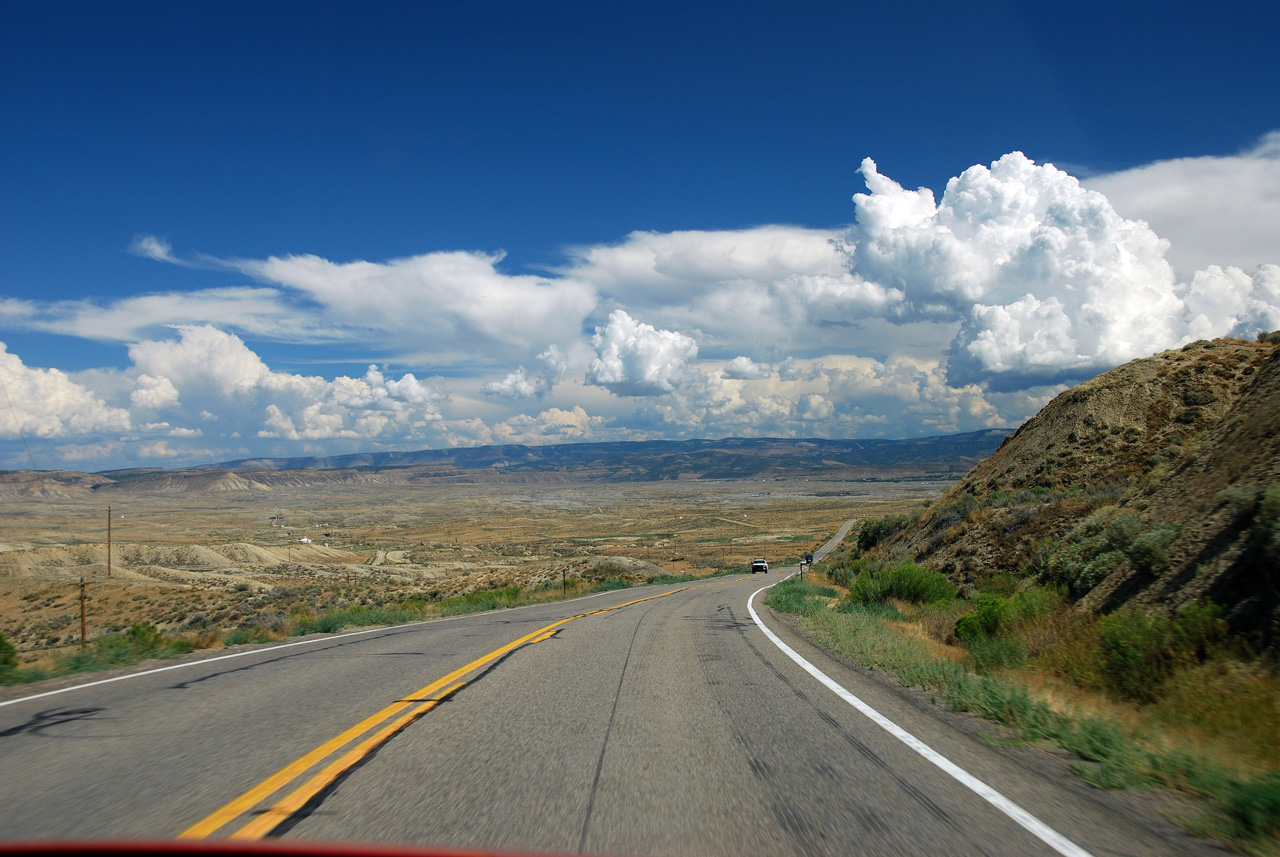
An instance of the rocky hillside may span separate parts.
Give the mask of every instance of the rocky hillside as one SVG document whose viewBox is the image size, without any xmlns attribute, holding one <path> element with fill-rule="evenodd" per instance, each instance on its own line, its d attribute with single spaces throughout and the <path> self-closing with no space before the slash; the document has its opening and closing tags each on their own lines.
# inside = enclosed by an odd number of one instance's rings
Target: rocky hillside
<svg viewBox="0 0 1280 857">
<path fill-rule="evenodd" d="M 1280 352 L 1275 333 L 1258 342 L 1233 340 L 1201 341 L 1150 358 L 1133 361 L 1062 393 L 917 519 L 875 549 L 937 568 L 961 585 L 991 574 L 1010 573 L 1062 584 L 1090 611 L 1108 612 L 1130 603 L 1168 611 L 1205 597 L 1223 606 L 1233 629 L 1269 647 L 1280 641 Z"/>
</svg>

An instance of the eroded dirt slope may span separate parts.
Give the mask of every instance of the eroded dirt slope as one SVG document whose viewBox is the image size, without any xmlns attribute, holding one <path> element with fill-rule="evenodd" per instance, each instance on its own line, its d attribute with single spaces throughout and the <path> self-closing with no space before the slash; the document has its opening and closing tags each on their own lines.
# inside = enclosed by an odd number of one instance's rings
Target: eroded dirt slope
<svg viewBox="0 0 1280 857">
<path fill-rule="evenodd" d="M 1089 610 L 1110 611 L 1130 602 L 1170 610 L 1206 596 L 1223 606 L 1234 629 L 1274 644 L 1280 639 L 1280 578 L 1277 574 L 1276 500 L 1280 497 L 1280 353 L 1273 342 L 1204 341 L 1118 367 L 1059 395 L 925 513 L 918 524 L 899 533 L 885 548 L 943 571 L 960 585 L 997 572 L 1063 579 Z M 1054 545 L 1065 539 L 1081 545 L 1078 567 L 1052 562 Z"/>
</svg>

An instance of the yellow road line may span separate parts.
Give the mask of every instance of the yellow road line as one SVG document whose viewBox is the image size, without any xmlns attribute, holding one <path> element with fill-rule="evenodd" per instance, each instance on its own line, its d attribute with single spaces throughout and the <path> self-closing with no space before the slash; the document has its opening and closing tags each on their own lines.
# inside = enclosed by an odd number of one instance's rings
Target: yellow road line
<svg viewBox="0 0 1280 857">
<path fill-rule="evenodd" d="M 267 835 L 277 826 L 303 807 L 311 799 L 371 752 L 407 725 L 466 684 L 459 682 L 440 694 L 438 698 L 430 699 L 396 719 L 322 770 L 311 779 L 231 835 L 231 839 L 259 839 Z"/>
<path fill-rule="evenodd" d="M 394 704 L 361 722 L 303 756 L 201 821 L 182 832 L 178 838 L 204 838 L 280 789 L 344 745 L 412 703 L 404 702 Z"/>
<path fill-rule="evenodd" d="M 548 625 L 494 650 L 383 709 L 299 758 L 259 784 L 179 834 L 179 839 L 199 839 L 206 838 L 299 778 L 309 770 L 356 739 L 394 717 L 393 721 L 337 759 L 299 787 L 231 835 L 235 839 L 260 839 L 301 808 L 313 797 L 396 733 L 465 685 L 464 677 L 522 646 L 543 641 L 553 636 L 560 627 L 575 619 L 605 613 L 691 589 L 726 582 L 719 579 L 709 583 L 686 587 L 571 616 Z M 418 707 L 401 714 L 416 703 Z"/>
</svg>

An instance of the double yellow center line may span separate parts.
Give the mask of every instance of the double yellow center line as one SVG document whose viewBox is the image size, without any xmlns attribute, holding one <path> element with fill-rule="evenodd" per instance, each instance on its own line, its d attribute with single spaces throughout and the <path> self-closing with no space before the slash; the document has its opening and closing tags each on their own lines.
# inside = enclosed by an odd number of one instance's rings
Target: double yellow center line
<svg viewBox="0 0 1280 857">
<path fill-rule="evenodd" d="M 465 678 L 520 647 L 543 641 L 553 635 L 557 629 L 575 619 L 604 613 L 696 588 L 688 586 L 598 610 L 577 614 L 550 624 L 501 647 L 453 671 L 406 698 L 398 700 L 299 758 L 259 784 L 179 834 L 179 839 L 202 839 L 210 836 L 297 781 L 314 768 L 334 756 L 331 762 L 230 834 L 230 839 L 255 840 L 266 836 L 349 770 L 401 730 L 464 686 Z M 717 580 L 699 587 L 725 582 Z M 358 742 L 339 755 L 351 742 Z"/>
</svg>

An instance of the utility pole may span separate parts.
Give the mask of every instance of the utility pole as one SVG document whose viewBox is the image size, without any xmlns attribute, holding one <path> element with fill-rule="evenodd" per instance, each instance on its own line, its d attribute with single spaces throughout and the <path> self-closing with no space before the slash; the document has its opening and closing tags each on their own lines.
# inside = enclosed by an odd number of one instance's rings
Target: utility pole
<svg viewBox="0 0 1280 857">
<path fill-rule="evenodd" d="M 80 648 L 83 650 L 86 644 L 86 583 L 82 574 L 79 581 L 80 594 L 79 598 L 80 604 Z"/>
<path fill-rule="evenodd" d="M 112 578 L 112 553 L 111 518 L 112 514 L 110 504 L 107 510 L 107 577 Z M 82 587 L 82 608 L 83 606 L 83 585 Z M 82 648 L 83 646 L 83 632 L 82 634 Z M 82 619 L 83 617 L 83 609 L 82 611 Z"/>
</svg>

